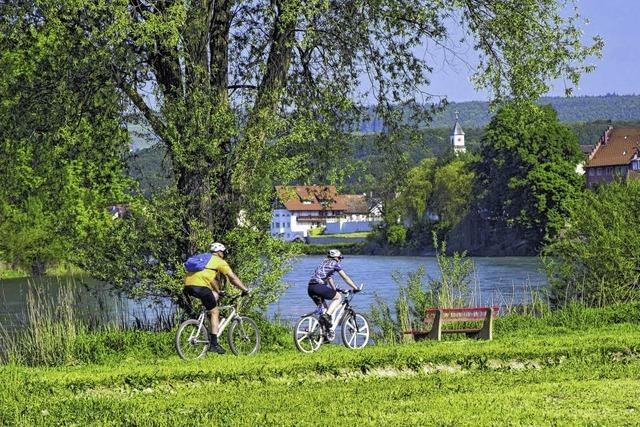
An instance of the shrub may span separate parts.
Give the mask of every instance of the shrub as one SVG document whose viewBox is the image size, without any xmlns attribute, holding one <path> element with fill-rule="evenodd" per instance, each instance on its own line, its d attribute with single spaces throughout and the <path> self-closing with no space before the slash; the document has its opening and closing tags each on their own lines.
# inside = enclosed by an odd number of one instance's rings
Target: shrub
<svg viewBox="0 0 640 427">
<path fill-rule="evenodd" d="M 578 301 L 590 306 L 599 306 L 640 300 L 640 234 L 637 229 L 637 215 L 640 210 L 640 180 L 630 180 L 623 183 L 619 182 L 600 186 L 594 191 L 587 191 L 572 205 L 564 232 L 544 249 L 544 264 L 551 286 L 553 303 L 563 305 L 573 301 Z"/>
</svg>

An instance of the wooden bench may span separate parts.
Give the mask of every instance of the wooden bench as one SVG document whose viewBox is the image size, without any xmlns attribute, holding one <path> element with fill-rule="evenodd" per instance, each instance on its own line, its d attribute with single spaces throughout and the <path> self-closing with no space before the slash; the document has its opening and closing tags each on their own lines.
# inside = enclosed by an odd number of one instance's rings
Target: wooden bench
<svg viewBox="0 0 640 427">
<path fill-rule="evenodd" d="M 497 316 L 500 309 L 496 306 L 491 307 L 457 308 L 431 308 L 426 310 L 423 320 L 425 324 L 431 324 L 430 331 L 420 331 L 414 330 L 405 332 L 411 334 L 414 339 L 427 338 L 425 339 L 441 340 L 442 334 L 464 333 L 468 337 L 478 339 L 492 340 L 493 321 Z M 483 322 L 481 327 L 475 328 L 442 329 L 443 324 L 457 322 L 479 322 Z"/>
</svg>

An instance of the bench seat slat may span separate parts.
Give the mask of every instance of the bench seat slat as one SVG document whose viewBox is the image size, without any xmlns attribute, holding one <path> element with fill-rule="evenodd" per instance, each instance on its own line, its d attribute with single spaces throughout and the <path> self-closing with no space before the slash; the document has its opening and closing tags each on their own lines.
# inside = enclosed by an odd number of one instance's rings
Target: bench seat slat
<svg viewBox="0 0 640 427">
<path fill-rule="evenodd" d="M 443 314 L 450 313 L 470 313 L 485 312 L 490 308 L 496 311 L 500 310 L 498 306 L 494 306 L 490 307 L 488 306 L 486 307 L 479 307 L 469 308 L 461 307 L 443 308 L 437 309 L 439 308 L 430 308 L 426 309 L 426 313 L 435 315 L 438 310 L 441 310 Z"/>
</svg>

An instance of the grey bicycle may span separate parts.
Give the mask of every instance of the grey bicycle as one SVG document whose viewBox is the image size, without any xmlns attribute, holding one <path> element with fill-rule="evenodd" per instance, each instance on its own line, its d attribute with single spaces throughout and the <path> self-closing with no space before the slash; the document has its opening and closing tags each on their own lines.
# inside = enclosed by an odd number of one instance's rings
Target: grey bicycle
<svg viewBox="0 0 640 427">
<path fill-rule="evenodd" d="M 227 337 L 229 348 L 234 355 L 254 355 L 260 350 L 260 333 L 257 324 L 251 318 L 239 314 L 240 302 L 240 295 L 236 296 L 227 298 L 226 305 L 219 307 L 221 315 L 218 335 L 222 336 L 223 331 L 228 327 Z M 205 356 L 209 345 L 208 322 L 207 312 L 204 308 L 196 319 L 189 319 L 181 323 L 177 330 L 175 340 L 175 348 L 180 358 L 184 360 L 194 360 Z M 226 297 L 225 293 L 220 293 L 221 299 Z"/>
<path fill-rule="evenodd" d="M 342 343 L 347 347 L 353 349 L 359 349 L 364 347 L 368 344 L 370 336 L 370 329 L 367 319 L 361 314 L 356 312 L 351 306 L 351 301 L 355 293 L 353 290 L 335 289 L 345 296 L 332 318 L 332 326 L 328 328 L 321 324 L 319 316 L 315 311 L 301 316 L 294 329 L 294 342 L 297 349 L 302 352 L 307 353 L 311 353 L 317 350 L 324 342 L 333 341 L 335 338 L 335 332 L 338 326 L 341 326 L 341 335 Z"/>
</svg>

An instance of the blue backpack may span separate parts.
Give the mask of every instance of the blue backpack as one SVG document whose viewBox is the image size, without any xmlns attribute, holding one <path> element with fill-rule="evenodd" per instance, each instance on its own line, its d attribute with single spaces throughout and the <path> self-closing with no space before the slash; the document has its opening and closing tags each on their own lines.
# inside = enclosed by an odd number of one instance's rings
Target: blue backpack
<svg viewBox="0 0 640 427">
<path fill-rule="evenodd" d="M 212 256 L 210 252 L 195 254 L 188 258 L 184 265 L 187 272 L 196 272 L 201 271 L 205 269 Z"/>
</svg>

